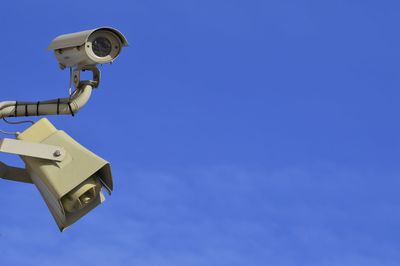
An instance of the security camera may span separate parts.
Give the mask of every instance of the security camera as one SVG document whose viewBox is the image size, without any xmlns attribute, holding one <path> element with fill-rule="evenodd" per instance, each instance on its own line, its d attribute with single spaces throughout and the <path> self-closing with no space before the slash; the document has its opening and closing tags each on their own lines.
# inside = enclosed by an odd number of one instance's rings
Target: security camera
<svg viewBox="0 0 400 266">
<path fill-rule="evenodd" d="M 91 65 L 111 63 L 118 57 L 123 47 L 129 45 L 123 34 L 114 28 L 105 27 L 89 30 L 57 36 L 50 44 L 48 48 L 49 50 L 53 50 L 61 68 L 70 67 L 90 66 Z"/>
<path fill-rule="evenodd" d="M 35 184 L 44 199 L 61 232 L 105 200 L 102 189 L 105 189 L 110 195 L 113 187 L 111 168 L 109 163 L 82 146 L 63 131 L 55 128 L 47 119 L 43 118 L 21 133 L 17 135 L 17 139 L 6 145 L 2 142 L 1 149 L 18 150 L 18 145 L 23 146 L 26 154 L 19 154 L 26 166 L 26 171 L 30 178 L 30 182 Z M 54 152 L 49 150 L 48 154 L 50 157 L 43 155 L 49 147 L 53 147 Z M 21 181 L 21 169 L 16 175 L 20 176 L 18 181 Z M 10 177 L 7 179 L 14 179 Z"/>
<path fill-rule="evenodd" d="M 74 116 L 87 102 L 91 96 L 92 89 L 99 87 L 100 81 L 100 71 L 96 64 L 104 64 L 113 62 L 119 55 L 123 47 L 127 46 L 128 42 L 124 35 L 116 29 L 109 27 L 102 27 L 94 29 L 68 34 L 58 36 L 51 42 L 48 48 L 53 50 L 61 68 L 71 67 L 70 77 L 69 96 L 67 97 L 43 101 L 4 101 L 0 102 L 0 118 L 10 117 L 52 115 L 70 115 Z M 92 79 L 86 80 L 81 80 L 81 71 L 88 71 L 92 72 Z"/>
</svg>

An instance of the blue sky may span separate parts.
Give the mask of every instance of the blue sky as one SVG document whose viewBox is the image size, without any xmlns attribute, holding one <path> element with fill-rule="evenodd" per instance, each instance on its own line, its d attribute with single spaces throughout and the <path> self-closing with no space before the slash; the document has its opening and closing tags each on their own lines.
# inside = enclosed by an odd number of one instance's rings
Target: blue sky
<svg viewBox="0 0 400 266">
<path fill-rule="evenodd" d="M 1 10 L 2 39 L 0 43 L 2 100 L 31 101 L 62 97 L 68 94 L 68 72 L 59 70 L 53 54 L 45 49 L 56 35 L 108 25 L 117 27 L 131 42 L 114 64 L 102 67 L 102 82 L 87 105 L 74 117 L 50 117 L 51 121 L 93 151 L 112 163 L 115 187 L 114 193 L 107 201 L 63 233 L 59 231 L 35 186 L 1 180 L 0 259 L 1 265 L 166 265 L 284 265 L 353 266 L 398 265 L 400 260 L 400 201 L 398 195 L 400 184 L 400 128 L 399 124 L 400 74 L 399 1 L 297 1 L 293 0 L 253 1 L 27 1 L 4 1 Z M 19 159 L 2 154 L 2 161 L 21 166 Z M 2 130 L 23 130 L 23 126 L 12 126 L 2 123 Z"/>
</svg>

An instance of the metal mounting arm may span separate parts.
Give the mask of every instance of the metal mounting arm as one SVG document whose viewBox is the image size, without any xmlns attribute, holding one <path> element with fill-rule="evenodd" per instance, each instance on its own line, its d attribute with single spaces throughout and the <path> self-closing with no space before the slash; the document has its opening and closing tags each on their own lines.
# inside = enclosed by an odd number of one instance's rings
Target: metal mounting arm
<svg viewBox="0 0 400 266">
<path fill-rule="evenodd" d="M 73 94 L 68 97 L 44 101 L 27 102 L 23 101 L 6 101 L 0 102 L 0 118 L 7 117 L 35 116 L 52 115 L 75 115 L 88 101 L 90 99 L 93 88 L 98 88 L 100 81 L 100 70 L 95 66 L 85 66 L 83 67 L 79 67 L 74 70 L 71 80 L 75 88 L 76 88 Z M 92 79 L 88 80 L 81 80 L 80 71 L 88 71 L 92 72 Z"/>
<path fill-rule="evenodd" d="M 46 144 L 36 143 L 25 141 L 5 138 L 0 140 L 0 152 L 2 152 L 32 157 L 49 160 L 53 161 L 60 162 L 64 159 L 66 155 L 66 151 L 61 147 Z M 27 183 L 32 183 L 30 176 L 27 170 L 22 168 L 9 166 L 1 162 L 0 163 L 0 178 L 15 181 Z"/>
<path fill-rule="evenodd" d="M 30 176 L 27 170 L 23 168 L 9 166 L 1 162 L 0 163 L 0 178 L 2 178 L 8 180 L 26 183 L 32 183 L 31 177 Z"/>
<path fill-rule="evenodd" d="M 66 152 L 63 148 L 53 145 L 44 144 L 25 141 L 5 138 L 0 140 L 0 152 L 2 152 L 20 155 L 55 161 L 60 162 L 65 158 Z"/>
</svg>

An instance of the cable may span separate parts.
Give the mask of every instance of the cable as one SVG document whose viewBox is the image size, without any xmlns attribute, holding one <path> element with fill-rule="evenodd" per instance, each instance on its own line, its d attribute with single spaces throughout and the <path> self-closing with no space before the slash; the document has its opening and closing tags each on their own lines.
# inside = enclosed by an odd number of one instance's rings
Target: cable
<svg viewBox="0 0 400 266">
<path fill-rule="evenodd" d="M 0 129 L 0 133 L 8 135 L 14 135 L 14 136 L 19 134 L 19 132 L 9 132 L 1 130 Z"/>
<path fill-rule="evenodd" d="M 29 123 L 34 124 L 35 122 L 31 120 L 15 121 L 8 121 L 4 116 L 3 119 L 6 123 L 11 124 L 18 124 Z"/>
<path fill-rule="evenodd" d="M 69 89 L 69 94 L 71 99 L 72 92 L 73 80 L 73 76 L 72 78 L 73 74 L 72 67 L 70 67 L 70 74 Z"/>
<path fill-rule="evenodd" d="M 6 123 L 11 124 L 18 124 L 29 123 L 34 124 L 35 122 L 31 120 L 15 121 L 8 121 L 4 116 L 3 119 Z M 5 131 L 0 129 L 0 133 L 8 135 L 13 135 L 15 136 L 19 134 L 20 132 L 16 131 L 18 132 L 11 132 Z"/>
<path fill-rule="evenodd" d="M 35 122 L 31 120 L 15 121 L 8 121 L 4 116 L 3 119 L 6 123 L 11 124 L 18 124 L 29 123 L 34 124 Z M 16 131 L 18 132 L 11 132 L 5 131 L 0 129 L 0 133 L 8 135 L 13 135 L 15 136 L 19 134 L 20 132 Z"/>
</svg>

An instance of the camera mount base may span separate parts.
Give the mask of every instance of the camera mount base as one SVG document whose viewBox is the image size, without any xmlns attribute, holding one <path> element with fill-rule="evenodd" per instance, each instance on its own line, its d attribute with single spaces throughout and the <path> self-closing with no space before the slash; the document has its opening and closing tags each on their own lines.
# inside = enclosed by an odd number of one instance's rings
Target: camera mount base
<svg viewBox="0 0 400 266">
<path fill-rule="evenodd" d="M 73 84 L 76 89 L 80 88 L 86 85 L 90 85 L 92 88 L 96 88 L 99 86 L 100 82 L 101 73 L 97 66 L 95 65 L 91 65 L 89 66 L 79 66 L 73 70 L 73 73 L 71 77 L 72 80 L 71 80 Z M 91 71 L 92 73 L 92 79 L 90 80 L 81 80 L 81 71 Z"/>
<path fill-rule="evenodd" d="M 60 162 L 64 159 L 66 155 L 66 151 L 61 147 L 57 147 L 59 146 L 45 144 L 13 139 L 5 138 L 0 140 L 0 152 L 9 153 L 23 156 L 27 156 L 37 158 Z"/>
<path fill-rule="evenodd" d="M 0 152 L 32 157 L 42 159 L 58 162 L 63 161 L 66 155 L 66 151 L 62 148 L 57 146 L 45 144 L 37 143 L 30 142 L 26 141 L 5 138 L 0 140 Z M 33 183 L 27 170 L 23 168 L 9 166 L 1 162 L 0 163 L 0 178 L 20 182 L 29 183 Z"/>
</svg>

